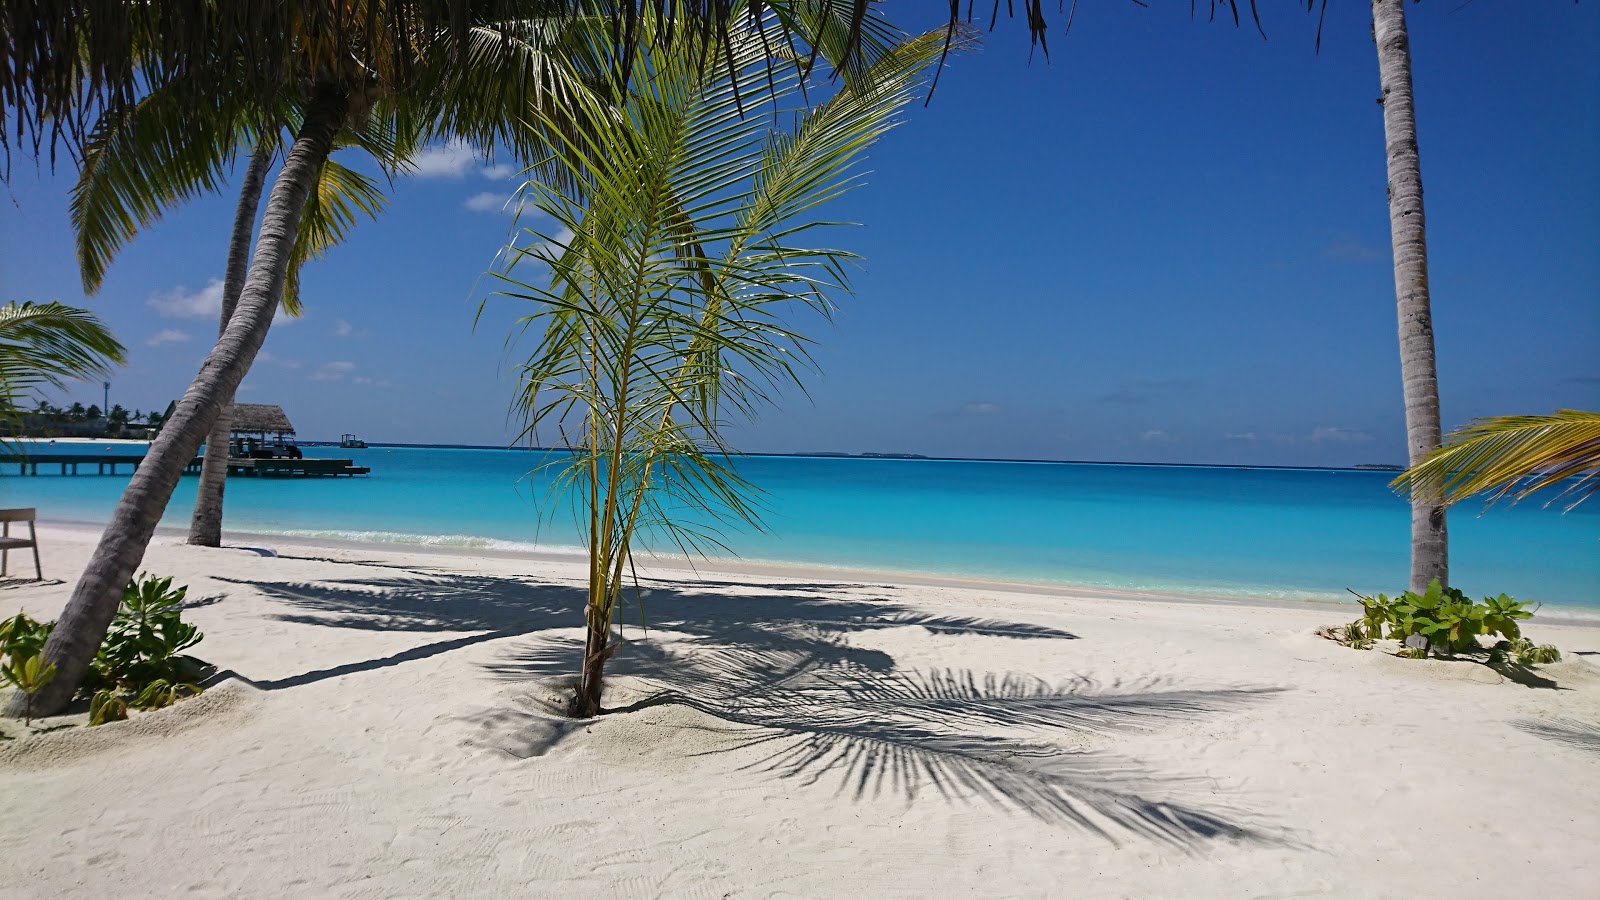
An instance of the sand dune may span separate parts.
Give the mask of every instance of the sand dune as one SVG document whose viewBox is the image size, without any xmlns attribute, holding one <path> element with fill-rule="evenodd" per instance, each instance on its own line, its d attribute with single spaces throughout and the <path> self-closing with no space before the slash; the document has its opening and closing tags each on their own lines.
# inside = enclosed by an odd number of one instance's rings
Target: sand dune
<svg viewBox="0 0 1600 900">
<path fill-rule="evenodd" d="M 578 656 L 582 568 L 569 562 L 281 543 L 276 557 L 243 550 L 201 551 L 158 538 L 145 567 L 188 583 L 205 641 L 194 651 L 228 672 L 204 697 L 100 729 L 65 729 L 0 745 L 0 895 L 303 897 L 1004 895 L 1094 897 L 1445 896 L 1591 897 L 1600 881 L 1600 626 L 1535 620 L 1529 632 L 1568 653 L 1547 671 L 1560 690 L 1529 690 L 1470 663 L 1411 661 L 1347 650 L 1312 636 L 1314 627 L 1351 618 L 1350 609 L 1091 598 L 1009 589 L 846 580 L 817 573 L 645 571 L 647 635 L 632 609 L 601 719 L 580 724 L 554 714 Z M 54 527 L 42 531 L 46 569 L 67 583 L 0 588 L 0 612 L 55 616 L 90 550 L 92 533 Z"/>
</svg>

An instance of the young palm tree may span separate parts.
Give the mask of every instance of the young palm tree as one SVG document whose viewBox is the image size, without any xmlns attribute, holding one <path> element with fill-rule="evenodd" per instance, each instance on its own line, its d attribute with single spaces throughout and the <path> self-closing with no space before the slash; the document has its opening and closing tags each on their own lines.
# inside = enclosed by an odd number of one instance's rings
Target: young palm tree
<svg viewBox="0 0 1600 900">
<path fill-rule="evenodd" d="M 600 714 L 604 665 L 616 649 L 611 632 L 636 547 L 662 541 L 690 554 L 721 546 L 720 524 L 759 524 L 749 485 L 733 469 L 721 433 L 724 411 L 751 417 L 774 389 L 796 382 L 807 362 L 806 339 L 783 322 L 796 308 L 828 312 L 832 293 L 846 289 L 847 252 L 806 246 L 820 222 L 813 211 L 852 186 L 856 162 L 914 94 L 920 75 L 938 55 L 944 38 L 935 33 L 889 48 L 816 109 L 796 108 L 804 78 L 790 65 L 766 69 L 773 35 L 753 29 L 683 52 L 650 52 L 612 124 L 555 148 L 565 189 L 532 183 L 530 203 L 552 219 L 558 237 L 535 233 L 530 246 L 513 246 L 502 271 L 503 295 L 532 301 L 540 307 L 518 326 L 543 330 L 539 345 L 520 371 L 519 407 L 532 428 L 558 427 L 570 448 L 556 479 L 588 541 L 590 566 L 584 654 L 570 712 L 579 718 Z M 516 266 L 531 259 L 550 266 L 548 287 L 518 281 Z M 738 98 L 741 81 L 772 76 L 757 97 Z"/>
<path fill-rule="evenodd" d="M 1424 456 L 1390 484 L 1414 495 L 1426 491 L 1425 502 L 1447 506 L 1477 494 L 1493 491 L 1490 504 L 1512 494 L 1514 502 L 1547 488 L 1566 485 L 1555 499 L 1575 495 L 1569 510 L 1600 488 L 1600 413 L 1576 410 L 1562 410 L 1546 416 L 1498 416 L 1477 419 L 1451 433 L 1441 447 Z"/>
<path fill-rule="evenodd" d="M 101 377 L 109 373 L 110 366 L 124 364 L 125 348 L 92 312 L 54 302 L 40 304 L 11 302 L 0 307 L 0 414 L 12 425 L 27 395 L 43 387 L 63 388 L 68 381 Z M 46 411 L 53 408 L 39 400 L 39 410 Z"/>
</svg>

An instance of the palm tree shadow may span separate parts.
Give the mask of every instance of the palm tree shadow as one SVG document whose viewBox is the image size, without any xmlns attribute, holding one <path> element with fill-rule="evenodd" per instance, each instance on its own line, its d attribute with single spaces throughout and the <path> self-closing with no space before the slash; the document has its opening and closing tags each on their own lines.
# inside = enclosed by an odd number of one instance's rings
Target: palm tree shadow
<svg viewBox="0 0 1600 900">
<path fill-rule="evenodd" d="M 923 793 L 1015 810 L 1115 842 L 1138 837 L 1187 850 L 1215 838 L 1261 843 L 1285 843 L 1284 836 L 1231 810 L 1203 808 L 1174 798 L 1183 793 L 1212 792 L 1207 784 L 1156 776 L 1131 759 L 1093 748 L 1116 736 L 1244 707 L 1277 692 L 1271 688 L 1182 689 L 1156 680 L 1104 685 L 1082 678 L 1055 685 L 1035 678 L 960 670 L 903 670 L 887 652 L 850 646 L 844 637 L 857 623 L 790 621 L 735 622 L 672 643 L 632 641 L 615 659 L 614 675 L 635 676 L 655 689 L 647 697 L 606 711 L 620 715 L 678 706 L 703 715 L 672 720 L 673 726 L 715 732 L 711 754 L 738 753 L 738 769 L 814 786 L 829 783 L 853 800 L 896 795 L 914 801 Z M 542 756 L 585 729 L 535 707 L 497 709 L 480 721 L 496 747 L 518 757 Z M 488 668 L 502 679 L 519 682 L 569 670 L 581 651 L 575 640 L 520 647 Z"/>
<path fill-rule="evenodd" d="M 1600 724 L 1572 719 L 1546 719 L 1544 720 L 1519 720 L 1511 723 L 1514 727 L 1534 735 L 1592 753 L 1600 754 Z"/>
<path fill-rule="evenodd" d="M 219 577 L 215 580 L 252 589 L 293 609 L 273 618 L 299 624 L 378 631 L 433 632 L 480 632 L 476 637 L 452 639 L 390 655 L 255 684 L 264 689 L 291 687 L 416 660 L 481 642 L 522 635 L 546 635 L 583 627 L 584 588 L 526 578 L 439 573 L 411 569 L 403 574 L 310 582 L 256 581 Z M 974 633 L 1023 638 L 1076 638 L 1063 630 L 990 619 L 934 615 L 911 609 L 892 596 L 896 588 L 867 586 L 873 597 L 858 596 L 864 586 L 844 584 L 754 584 L 741 587 L 755 597 L 733 597 L 722 591 L 645 580 L 641 586 L 651 613 L 649 626 L 735 643 L 769 641 L 768 623 L 811 622 L 836 633 L 916 626 L 943 633 Z M 571 672 L 580 653 L 551 654 L 534 673 L 525 663 L 514 671 L 517 678 Z M 823 641 L 814 645 L 831 653 L 840 650 L 839 643 Z"/>
<path fill-rule="evenodd" d="M 609 671 L 651 685 L 654 693 L 610 713 L 624 714 L 671 707 L 695 711 L 697 727 L 720 732 L 720 753 L 740 751 L 738 768 L 811 786 L 836 779 L 838 791 L 859 799 L 890 794 L 913 799 L 925 792 L 1013 809 L 1115 841 L 1134 836 L 1192 850 L 1212 838 L 1283 844 L 1282 834 L 1228 809 L 1205 809 L 1175 798 L 1208 786 L 1155 775 L 1133 760 L 1094 747 L 1112 737 L 1240 708 L 1273 694 L 1270 688 L 1185 689 L 1156 680 L 1104 685 L 1081 679 L 1059 684 L 989 672 L 903 669 L 887 651 L 852 645 L 851 636 L 890 629 L 920 628 L 935 634 L 1006 640 L 1076 641 L 1077 635 L 1061 629 L 994 618 L 941 615 L 920 609 L 896 587 L 846 584 L 739 584 L 644 581 L 642 585 L 649 629 L 670 632 L 671 643 L 651 639 L 634 625 Z M 459 649 L 482 639 L 525 638 L 486 668 L 495 678 L 520 684 L 570 678 L 582 654 L 577 640 L 586 590 L 532 579 L 412 571 L 383 577 L 313 582 L 232 581 L 292 607 L 279 620 L 326 627 L 419 632 L 479 632 L 376 658 L 265 683 L 266 688 L 288 688 Z M 514 699 L 478 717 L 503 751 L 522 757 L 545 754 L 585 727 L 551 714 L 549 705 L 518 707 Z"/>
</svg>

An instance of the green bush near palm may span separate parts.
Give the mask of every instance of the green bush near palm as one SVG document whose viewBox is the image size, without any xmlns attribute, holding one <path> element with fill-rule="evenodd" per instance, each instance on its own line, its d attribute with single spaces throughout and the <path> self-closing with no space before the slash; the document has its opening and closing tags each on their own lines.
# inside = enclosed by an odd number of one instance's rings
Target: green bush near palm
<svg viewBox="0 0 1600 900">
<path fill-rule="evenodd" d="M 1405 658 L 1426 658 L 1431 655 L 1450 657 L 1460 654 L 1486 654 L 1483 661 L 1495 668 L 1527 667 L 1557 662 L 1561 652 L 1551 645 L 1537 645 L 1521 635 L 1520 622 L 1534 615 L 1529 603 L 1501 594 L 1475 603 L 1458 589 L 1444 588 L 1436 578 L 1423 593 L 1407 591 L 1396 597 L 1356 595 L 1363 608 L 1363 617 L 1347 625 L 1320 629 L 1317 634 L 1354 649 L 1371 649 L 1377 640 L 1394 640 L 1402 644 L 1396 654 Z M 1485 646 L 1479 637 L 1498 638 L 1492 645 Z"/>
<path fill-rule="evenodd" d="M 119 611 L 87 674 L 76 689 L 76 696 L 90 699 L 90 726 L 127 718 L 127 709 L 157 709 L 202 692 L 200 684 L 213 668 L 197 658 L 181 653 L 199 642 L 203 636 L 193 624 L 182 621 L 182 605 L 188 588 L 171 586 L 173 579 L 145 575 L 127 584 Z M 42 649 L 55 625 L 20 613 L 0 623 L 0 677 L 30 697 L 52 679 L 56 668 L 42 664 Z"/>
</svg>

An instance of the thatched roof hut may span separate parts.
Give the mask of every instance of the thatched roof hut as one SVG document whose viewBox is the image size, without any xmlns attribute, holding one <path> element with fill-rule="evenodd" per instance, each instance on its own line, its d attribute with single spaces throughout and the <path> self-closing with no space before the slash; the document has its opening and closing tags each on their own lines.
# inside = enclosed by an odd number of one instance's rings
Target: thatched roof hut
<svg viewBox="0 0 1600 900">
<path fill-rule="evenodd" d="M 261 435 L 259 436 L 276 435 L 280 440 L 283 436 L 295 434 L 295 430 L 280 406 L 269 404 L 233 404 L 228 411 L 231 433 L 236 436 Z"/>
</svg>

